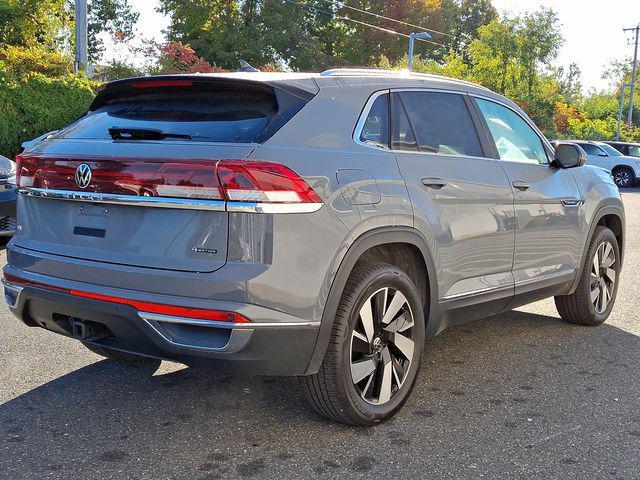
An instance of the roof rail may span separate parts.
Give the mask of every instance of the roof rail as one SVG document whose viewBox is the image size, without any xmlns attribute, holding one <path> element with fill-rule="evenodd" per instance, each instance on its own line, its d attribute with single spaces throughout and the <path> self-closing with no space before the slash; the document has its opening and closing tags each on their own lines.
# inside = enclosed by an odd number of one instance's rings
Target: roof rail
<svg viewBox="0 0 640 480">
<path fill-rule="evenodd" d="M 358 68 L 334 68 L 323 71 L 320 75 L 329 77 L 336 76 L 405 76 L 436 80 L 444 80 L 457 83 L 476 87 L 486 89 L 484 86 L 471 82 L 441 75 L 416 72 L 406 70 L 391 70 L 376 68 L 356 67 Z"/>
</svg>

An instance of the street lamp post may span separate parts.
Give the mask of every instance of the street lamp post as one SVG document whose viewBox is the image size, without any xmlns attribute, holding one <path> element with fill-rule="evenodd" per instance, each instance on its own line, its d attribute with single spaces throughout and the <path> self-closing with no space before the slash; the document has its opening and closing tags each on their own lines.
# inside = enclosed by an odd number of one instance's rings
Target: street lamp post
<svg viewBox="0 0 640 480">
<path fill-rule="evenodd" d="M 431 34 L 424 32 L 420 33 L 411 33 L 409 37 L 408 65 L 408 70 L 412 71 L 413 65 L 414 45 L 416 39 L 422 39 L 424 40 L 432 38 Z"/>
</svg>

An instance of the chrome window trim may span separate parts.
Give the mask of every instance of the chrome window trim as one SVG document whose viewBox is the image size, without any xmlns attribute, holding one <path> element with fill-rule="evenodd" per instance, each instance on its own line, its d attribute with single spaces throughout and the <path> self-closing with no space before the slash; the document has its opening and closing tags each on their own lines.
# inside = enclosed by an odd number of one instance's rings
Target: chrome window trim
<svg viewBox="0 0 640 480">
<path fill-rule="evenodd" d="M 433 88 L 405 87 L 407 88 L 399 88 L 391 89 L 390 93 L 414 92 L 437 93 L 452 94 L 464 96 L 469 94 L 465 91 L 449 89 Z M 413 154 L 417 154 L 433 156 L 442 156 L 454 158 L 459 158 L 476 159 L 497 161 L 497 159 L 482 156 L 460 155 L 430 152 L 415 150 L 398 150 L 391 148 L 391 151 L 395 153 Z M 469 112 L 470 118 L 471 120 L 471 112 Z M 480 131 L 475 133 L 479 135 Z M 481 145 L 480 138 L 478 139 L 478 140 Z"/>
<path fill-rule="evenodd" d="M 405 92 L 415 92 L 438 93 L 465 95 L 471 95 L 463 90 L 422 87 L 401 87 L 399 88 L 392 88 L 375 92 L 370 96 L 361 114 L 354 130 L 353 139 L 356 144 L 379 151 L 388 151 L 394 153 L 427 155 L 432 156 L 443 156 L 453 158 L 464 158 L 496 161 L 500 160 L 495 158 L 464 155 L 457 155 L 445 153 L 438 153 L 413 150 L 403 150 L 377 146 L 360 141 L 360 138 L 363 128 L 375 100 L 381 95 Z M 393 121 L 390 117 L 389 122 Z"/>
<path fill-rule="evenodd" d="M 62 190 L 53 190 L 29 187 L 20 189 L 20 194 L 27 197 L 31 197 L 80 202 L 160 208 L 207 211 L 273 214 L 315 213 L 323 207 L 324 203 L 262 203 L 228 202 L 221 200 L 206 200 L 160 197 L 151 197 L 83 192 Z"/>
<path fill-rule="evenodd" d="M 380 97 L 386 94 L 390 94 L 390 89 L 375 91 L 368 99 L 357 122 L 352 138 L 356 144 L 378 151 L 385 151 L 390 152 L 392 150 L 386 146 L 380 146 L 364 142 L 360 138 L 366 121 L 375 101 Z"/>
</svg>

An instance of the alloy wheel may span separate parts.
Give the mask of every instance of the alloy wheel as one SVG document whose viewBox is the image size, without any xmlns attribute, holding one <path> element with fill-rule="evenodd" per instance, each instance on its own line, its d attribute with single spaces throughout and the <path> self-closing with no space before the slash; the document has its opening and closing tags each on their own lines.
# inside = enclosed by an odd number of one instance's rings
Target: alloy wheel
<svg viewBox="0 0 640 480">
<path fill-rule="evenodd" d="M 614 180 L 617 186 L 624 188 L 630 186 L 631 182 L 631 174 L 626 170 L 622 169 L 615 172 L 614 176 Z"/>
<path fill-rule="evenodd" d="M 591 272 L 591 300 L 597 314 L 601 314 L 605 312 L 613 297 L 617 275 L 614 267 L 616 262 L 615 251 L 610 242 L 605 241 L 597 248 L 592 261 Z"/>
<path fill-rule="evenodd" d="M 377 291 L 366 300 L 360 309 L 351 337 L 350 359 L 350 368 L 352 380 L 357 392 L 365 402 L 375 405 L 386 404 L 401 389 L 409 373 L 413 359 L 415 346 L 414 335 L 414 318 L 409 304 L 405 296 L 394 288 L 386 287 Z"/>
</svg>

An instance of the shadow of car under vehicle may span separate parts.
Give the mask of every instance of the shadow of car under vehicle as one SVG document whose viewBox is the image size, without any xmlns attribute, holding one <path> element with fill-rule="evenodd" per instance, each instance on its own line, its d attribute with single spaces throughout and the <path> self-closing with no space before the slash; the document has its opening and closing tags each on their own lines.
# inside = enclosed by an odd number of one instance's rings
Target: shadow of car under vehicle
<svg viewBox="0 0 640 480">
<path fill-rule="evenodd" d="M 608 324 L 595 329 L 573 327 L 555 318 L 516 311 L 447 331 L 426 345 L 423 367 L 415 391 L 404 410 L 388 423 L 371 429 L 355 429 L 328 422 L 308 409 L 295 379 L 232 377 L 185 369 L 165 374 L 99 361 L 35 389 L 0 406 L 0 469 L 11 478 L 35 478 L 49 474 L 79 478 L 154 477 L 153 470 L 167 478 L 213 478 L 217 475 L 266 476 L 290 467 L 304 476 L 371 473 L 388 467 L 380 452 L 391 449 L 407 462 L 417 462 L 437 477 L 448 474 L 458 479 L 470 474 L 467 466 L 458 472 L 454 458 L 470 458 L 489 469 L 498 464 L 517 473 L 518 461 L 553 469 L 559 475 L 605 441 L 626 444 L 640 436 L 640 415 L 621 422 L 621 416 L 638 409 L 639 378 L 635 373 L 640 362 L 640 338 Z M 621 450 L 614 461 L 620 475 L 635 462 Z"/>
</svg>

